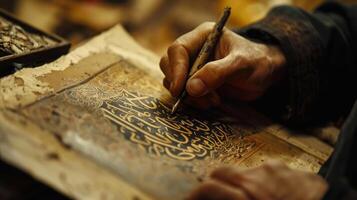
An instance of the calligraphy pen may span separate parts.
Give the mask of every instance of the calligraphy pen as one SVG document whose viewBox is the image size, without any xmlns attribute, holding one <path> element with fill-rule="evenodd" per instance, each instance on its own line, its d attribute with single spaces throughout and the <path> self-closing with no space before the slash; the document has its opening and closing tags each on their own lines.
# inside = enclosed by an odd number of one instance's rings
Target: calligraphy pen
<svg viewBox="0 0 357 200">
<path fill-rule="evenodd" d="M 229 17 L 231 12 L 231 8 L 227 6 L 224 10 L 223 14 L 218 22 L 216 23 L 211 32 L 208 36 L 197 57 L 189 72 L 189 74 L 186 80 L 186 84 L 185 85 L 187 84 L 187 80 L 193 75 L 203 66 L 208 62 L 210 57 L 214 51 L 217 44 L 222 33 L 222 31 Z M 171 113 L 172 114 L 174 114 L 178 108 L 180 104 L 187 95 L 187 92 L 185 88 L 182 93 L 180 95 L 177 101 L 172 108 Z"/>
</svg>

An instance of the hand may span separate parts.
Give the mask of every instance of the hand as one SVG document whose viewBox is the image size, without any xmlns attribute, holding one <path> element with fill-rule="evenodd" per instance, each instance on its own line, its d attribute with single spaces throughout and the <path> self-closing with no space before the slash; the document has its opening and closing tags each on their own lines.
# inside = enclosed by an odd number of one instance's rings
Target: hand
<svg viewBox="0 0 357 200">
<path fill-rule="evenodd" d="M 187 81 L 186 89 L 189 95 L 188 101 L 192 104 L 200 108 L 206 108 L 219 105 L 221 97 L 231 98 L 245 101 L 254 100 L 263 95 L 266 90 L 273 84 L 279 81 L 283 75 L 284 71 L 285 57 L 277 47 L 251 41 L 225 28 L 217 45 L 213 56 L 213 60 L 205 65 Z M 168 48 L 167 55 L 163 56 L 160 62 L 160 67 L 165 75 L 163 82 L 164 86 L 170 91 L 173 96 L 177 97 L 184 88 L 190 66 L 193 62 L 194 57 L 197 55 L 207 36 L 212 29 L 214 23 L 205 22 L 192 31 L 180 37 Z"/>
<path fill-rule="evenodd" d="M 211 175 L 212 179 L 205 182 L 193 191 L 189 199 L 194 200 L 204 199 L 207 200 L 223 199 L 242 200 L 248 200 L 252 199 L 257 200 L 310 200 L 318 200 L 323 197 L 327 189 L 327 182 L 319 176 L 315 174 L 296 170 L 292 170 L 279 161 L 270 161 L 258 167 L 246 170 L 241 170 L 231 167 L 225 167 L 215 170 Z"/>
</svg>

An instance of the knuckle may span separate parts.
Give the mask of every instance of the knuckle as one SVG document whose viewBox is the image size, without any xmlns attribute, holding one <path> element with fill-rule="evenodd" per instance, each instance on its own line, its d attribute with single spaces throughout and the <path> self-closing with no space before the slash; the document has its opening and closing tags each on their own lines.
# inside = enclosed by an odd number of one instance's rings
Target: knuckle
<svg viewBox="0 0 357 200">
<path fill-rule="evenodd" d="M 233 55 L 235 62 L 234 64 L 237 65 L 246 65 L 248 63 L 249 59 L 245 58 L 247 57 L 245 56 L 240 53 L 237 52 L 233 54 Z"/>
<path fill-rule="evenodd" d="M 172 46 L 173 46 L 177 48 L 181 47 L 185 48 L 185 44 L 187 43 L 185 37 L 186 39 L 186 36 L 182 36 L 178 38 L 172 43 L 171 47 Z"/>
<path fill-rule="evenodd" d="M 272 62 L 271 61 L 267 56 L 265 56 L 257 58 L 255 62 L 257 67 L 271 68 L 270 67 L 272 66 Z"/>
<path fill-rule="evenodd" d="M 215 23 L 211 21 L 206 21 L 208 22 L 204 22 L 199 25 L 198 28 L 205 29 L 203 30 L 209 29 L 213 27 Z"/>
<path fill-rule="evenodd" d="M 265 55 L 263 58 L 264 63 L 267 65 L 272 66 L 274 62 L 273 63 L 273 59 L 269 56 Z"/>
<path fill-rule="evenodd" d="M 237 69 L 241 69 L 248 68 L 250 65 L 247 58 L 244 56 L 238 53 L 236 53 L 232 55 L 231 54 L 232 58 L 231 66 L 236 68 Z"/>
<path fill-rule="evenodd" d="M 187 60 L 187 51 L 184 44 L 182 43 L 178 40 L 177 40 L 168 48 L 167 52 L 169 57 L 176 63 L 185 64 Z"/>
<path fill-rule="evenodd" d="M 183 35 L 182 35 L 175 40 L 171 45 L 176 46 L 180 46 L 185 47 L 190 40 L 193 36 L 192 31 L 187 33 Z"/>
<path fill-rule="evenodd" d="M 210 180 L 209 180 L 205 182 L 201 185 L 201 188 L 205 190 L 212 191 L 216 189 L 218 187 L 219 187 L 218 183 L 214 181 Z"/>
<path fill-rule="evenodd" d="M 175 42 L 171 44 L 168 48 L 167 53 L 168 51 L 169 56 L 173 54 L 172 53 L 176 51 L 180 44 L 179 43 L 175 41 Z"/>
<path fill-rule="evenodd" d="M 206 74 L 207 72 L 209 76 L 213 76 L 213 77 L 218 75 L 219 71 L 218 70 L 219 66 L 217 64 L 213 63 L 209 64 L 207 64 L 205 68 Z"/>
<path fill-rule="evenodd" d="M 231 168 L 227 166 L 223 167 L 221 167 L 217 169 L 216 169 L 211 173 L 211 177 L 222 177 L 220 176 L 224 175 L 231 170 Z"/>
</svg>

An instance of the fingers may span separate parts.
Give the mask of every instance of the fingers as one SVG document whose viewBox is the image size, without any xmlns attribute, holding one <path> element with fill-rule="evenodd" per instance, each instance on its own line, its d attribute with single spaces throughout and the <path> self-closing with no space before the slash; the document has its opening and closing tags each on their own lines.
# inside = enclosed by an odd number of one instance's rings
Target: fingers
<svg viewBox="0 0 357 200">
<path fill-rule="evenodd" d="M 238 170 L 238 169 L 230 167 L 222 167 L 217 169 L 212 172 L 211 177 L 218 180 L 229 183 L 233 185 L 239 185 L 240 182 L 242 178 L 240 175 L 240 173 Z"/>
<path fill-rule="evenodd" d="M 203 23 L 193 30 L 179 37 L 175 42 L 184 46 L 188 53 L 191 57 L 195 56 L 200 50 L 207 37 L 211 31 L 214 26 L 214 22 L 207 22 Z"/>
<path fill-rule="evenodd" d="M 222 182 L 220 182 L 216 180 L 208 180 L 193 191 L 188 199 L 191 200 L 219 200 L 223 199 L 228 200 L 248 200 L 250 199 L 248 195 L 242 190 L 238 188 L 235 188 Z"/>
<path fill-rule="evenodd" d="M 162 57 L 160 61 L 160 67 L 161 71 L 162 71 L 169 82 L 170 84 L 171 80 L 170 82 L 171 79 L 170 76 L 171 78 L 171 74 L 169 66 L 169 59 L 167 55 L 166 55 Z"/>
<path fill-rule="evenodd" d="M 246 65 L 243 59 L 240 59 L 231 54 L 222 59 L 210 62 L 205 65 L 198 71 L 188 80 L 186 88 L 188 92 L 191 96 L 198 97 L 202 96 L 214 90 L 222 85 L 226 82 L 230 80 L 231 77 L 235 76 L 240 73 L 244 73 L 245 68 L 246 70 Z"/>
<path fill-rule="evenodd" d="M 177 43 L 174 43 L 173 45 L 168 48 L 168 53 L 170 72 L 170 82 L 171 80 L 170 87 L 170 91 L 173 96 L 178 96 L 184 87 L 186 82 L 189 66 L 189 56 L 185 48 L 181 45 Z"/>
<path fill-rule="evenodd" d="M 169 47 L 168 52 L 168 56 L 163 56 L 160 61 L 160 67 L 162 71 L 165 75 L 164 82 L 164 86 L 170 91 L 173 96 L 178 96 L 184 87 L 184 86 L 186 82 L 187 73 L 189 65 L 189 57 L 184 47 L 180 45 L 173 45 Z"/>
<path fill-rule="evenodd" d="M 285 199 L 285 193 L 283 192 L 283 188 L 287 191 L 291 191 L 291 179 L 284 175 L 292 171 L 280 161 L 273 160 L 269 161 L 258 167 L 245 170 L 239 170 L 239 169 L 230 167 L 220 168 L 214 171 L 210 176 L 215 179 L 226 183 L 239 188 L 243 190 L 248 194 L 255 199 L 262 200 Z"/>
<path fill-rule="evenodd" d="M 290 199 L 308 199 L 310 200 L 321 199 L 328 187 L 327 183 L 319 176 L 315 174 L 294 170 L 289 168 L 280 161 L 269 161 L 258 167 L 244 170 L 240 170 L 232 167 L 225 167 L 215 170 L 211 175 L 211 179 L 197 188 L 191 196 L 191 199 L 232 199 L 249 198 L 257 200 Z"/>
<path fill-rule="evenodd" d="M 265 178 L 265 174 L 261 173 L 257 170 L 256 169 L 244 170 L 240 170 L 235 168 L 229 167 L 224 167 L 216 170 L 211 174 L 211 177 L 217 180 L 224 182 L 233 186 L 236 187 L 240 188 L 256 199 L 268 200 L 272 198 L 269 192 L 270 191 L 266 189 L 266 185 L 270 185 L 266 183 L 267 179 Z M 262 178 L 263 182 L 261 180 Z"/>
<path fill-rule="evenodd" d="M 168 48 L 167 55 L 163 56 L 160 62 L 160 67 L 166 78 L 169 83 L 166 84 L 170 85 L 168 88 L 173 96 L 178 96 L 185 86 L 190 63 L 190 57 L 194 57 L 200 49 L 211 30 L 214 25 L 213 23 L 204 23 L 190 32 L 185 34 L 180 37 Z"/>
<path fill-rule="evenodd" d="M 169 90 L 170 86 L 170 80 L 169 82 L 168 78 L 165 77 L 163 80 L 163 84 L 165 88 Z"/>
</svg>

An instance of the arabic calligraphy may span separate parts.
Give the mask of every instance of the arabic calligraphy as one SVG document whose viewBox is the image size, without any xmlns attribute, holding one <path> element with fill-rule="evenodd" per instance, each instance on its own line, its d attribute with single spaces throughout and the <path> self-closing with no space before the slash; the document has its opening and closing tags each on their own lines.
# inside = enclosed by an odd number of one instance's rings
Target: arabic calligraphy
<svg viewBox="0 0 357 200">
<path fill-rule="evenodd" d="M 119 131 L 124 135 L 126 139 L 146 150 L 150 154 L 158 156 L 166 155 L 174 159 L 182 160 L 203 159 L 208 156 L 216 158 L 224 156 L 224 159 L 229 159 L 240 158 L 243 153 L 250 148 L 254 147 L 255 142 L 233 142 L 233 139 L 240 136 L 235 134 L 229 126 L 222 123 L 181 114 L 173 115 L 170 114 L 170 109 L 159 100 L 148 96 L 142 96 L 137 93 L 130 92 L 124 90 L 117 96 L 104 101 L 101 106 L 104 116 L 117 126 Z"/>
</svg>

